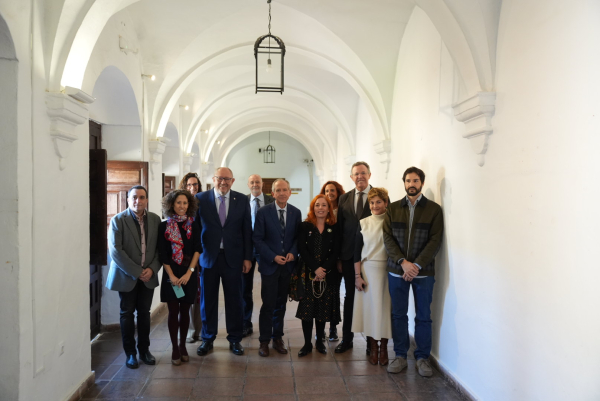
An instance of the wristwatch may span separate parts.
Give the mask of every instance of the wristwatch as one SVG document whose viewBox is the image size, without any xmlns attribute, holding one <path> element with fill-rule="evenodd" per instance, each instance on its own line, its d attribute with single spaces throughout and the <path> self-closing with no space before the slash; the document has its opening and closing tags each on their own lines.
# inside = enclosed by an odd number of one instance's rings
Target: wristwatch
<svg viewBox="0 0 600 401">
<path fill-rule="evenodd" d="M 193 268 L 188 269 L 193 273 L 195 269 Z"/>
</svg>

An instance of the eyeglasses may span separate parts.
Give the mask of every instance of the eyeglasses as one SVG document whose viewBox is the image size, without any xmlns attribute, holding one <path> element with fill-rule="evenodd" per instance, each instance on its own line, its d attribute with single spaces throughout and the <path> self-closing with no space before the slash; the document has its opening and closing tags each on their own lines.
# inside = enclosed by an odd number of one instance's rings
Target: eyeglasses
<svg viewBox="0 0 600 401">
<path fill-rule="evenodd" d="M 193 187 L 191 186 L 196 187 L 198 186 L 198 183 L 194 183 L 192 184 L 187 184 L 187 187 Z"/>
<path fill-rule="evenodd" d="M 230 177 L 224 177 L 214 176 L 213 178 L 217 180 L 218 181 L 230 182 L 230 181 L 234 179 Z"/>
</svg>

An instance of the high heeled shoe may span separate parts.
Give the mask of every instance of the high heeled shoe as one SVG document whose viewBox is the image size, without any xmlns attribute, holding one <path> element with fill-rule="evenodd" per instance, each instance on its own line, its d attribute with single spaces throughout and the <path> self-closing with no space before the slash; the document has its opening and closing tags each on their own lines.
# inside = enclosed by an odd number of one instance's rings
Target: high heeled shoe
<svg viewBox="0 0 600 401">
<path fill-rule="evenodd" d="M 185 345 L 180 345 L 179 348 L 180 353 L 181 357 L 181 362 L 189 362 L 189 356 L 186 348 Z"/>
</svg>

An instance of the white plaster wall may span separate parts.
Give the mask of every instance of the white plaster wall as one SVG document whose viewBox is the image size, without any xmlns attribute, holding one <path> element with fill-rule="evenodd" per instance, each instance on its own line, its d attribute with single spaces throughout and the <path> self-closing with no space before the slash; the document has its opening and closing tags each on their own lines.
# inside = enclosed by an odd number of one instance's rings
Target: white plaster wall
<svg viewBox="0 0 600 401">
<path fill-rule="evenodd" d="M 268 133 L 261 133 L 250 136 L 235 146 L 227 157 L 227 165 L 233 172 L 236 179 L 232 189 L 245 194 L 250 193 L 247 185 L 248 177 L 252 174 L 257 174 L 269 178 L 286 178 L 290 183 L 292 188 L 302 188 L 302 192 L 290 196 L 289 203 L 297 207 L 302 212 L 303 220 L 306 216 L 310 202 L 310 178 L 307 165 L 302 160 L 311 158 L 309 152 L 296 140 L 284 134 L 271 132 L 271 144 L 276 150 L 276 164 L 264 164 L 263 159 L 263 154 L 258 152 L 258 149 L 266 147 L 268 143 Z M 317 176 L 313 174 L 313 194 L 317 194 L 319 189 Z"/>
<path fill-rule="evenodd" d="M 430 20 L 417 7 L 406 29 L 400 51 L 398 67 L 392 121 L 393 158 L 388 186 L 393 200 L 402 195 L 401 171 L 415 164 L 426 171 L 425 194 L 443 206 L 446 227 L 445 240 L 437 261 L 433 309 L 434 333 L 432 354 L 480 400 L 519 400 L 600 399 L 600 389 L 596 384 L 600 371 L 596 358 L 600 353 L 597 337 L 600 321 L 595 309 L 600 300 L 595 284 L 600 278 L 594 252 L 600 215 L 592 203 L 600 194 L 594 180 L 600 168 L 595 152 L 599 145 L 597 114 L 600 103 L 600 81 L 596 72 L 600 66 L 599 26 L 600 4 L 582 1 L 566 2 L 504 1 L 502 5 L 497 61 L 497 109 L 493 122 L 495 129 L 483 167 L 478 167 L 468 141 L 460 137 L 465 128 L 451 117 L 449 109 L 459 86 L 451 59 Z"/>
<path fill-rule="evenodd" d="M 141 143 L 142 145 L 141 126 L 114 125 L 102 124 L 102 148 L 107 150 L 107 160 L 138 161 L 142 160 Z"/>
<path fill-rule="evenodd" d="M 180 157 L 180 151 L 178 147 L 167 146 L 165 151 L 163 155 L 163 172 L 168 176 L 174 176 L 179 177 L 180 175 L 179 161 Z"/>
</svg>

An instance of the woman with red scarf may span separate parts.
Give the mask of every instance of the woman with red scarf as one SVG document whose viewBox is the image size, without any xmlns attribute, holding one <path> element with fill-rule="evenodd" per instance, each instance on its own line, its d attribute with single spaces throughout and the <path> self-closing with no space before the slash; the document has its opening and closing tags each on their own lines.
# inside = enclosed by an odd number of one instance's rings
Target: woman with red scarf
<svg viewBox="0 0 600 401">
<path fill-rule="evenodd" d="M 190 360 L 185 346 L 187 333 L 190 322 L 189 310 L 194 302 L 198 289 L 198 261 L 201 251 L 200 228 L 194 220 L 197 209 L 196 199 L 187 190 L 175 190 L 166 195 L 162 201 L 163 214 L 168 219 L 160 223 L 159 228 L 158 244 L 160 257 L 164 268 L 161 285 L 161 302 L 166 302 L 169 310 L 168 321 L 168 327 L 173 349 L 172 354 L 172 365 L 179 365 Z"/>
</svg>

